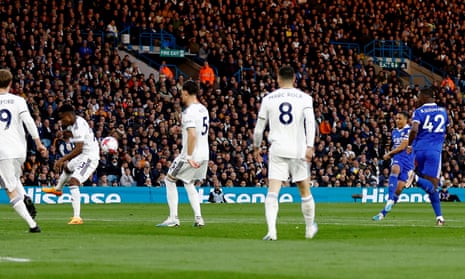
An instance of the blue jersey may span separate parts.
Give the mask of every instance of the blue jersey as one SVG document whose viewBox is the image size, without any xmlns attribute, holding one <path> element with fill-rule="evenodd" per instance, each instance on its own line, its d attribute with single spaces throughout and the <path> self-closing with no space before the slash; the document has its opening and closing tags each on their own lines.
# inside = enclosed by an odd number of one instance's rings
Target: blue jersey
<svg viewBox="0 0 465 279">
<path fill-rule="evenodd" d="M 408 141 L 408 139 L 411 127 L 408 124 L 401 129 L 396 128 L 392 132 L 392 144 L 393 142 L 392 150 L 396 149 L 399 145 L 400 146 L 403 141 Z M 396 163 L 401 165 L 406 168 L 407 171 L 413 169 L 414 156 L 413 153 L 408 154 L 405 149 L 393 156 L 393 162 L 397 162 Z"/>
<path fill-rule="evenodd" d="M 437 151 L 441 152 L 447 129 L 446 129 L 449 124 L 448 116 L 445 108 L 441 107 L 434 103 L 427 103 L 415 110 L 411 121 L 419 123 L 419 130 L 412 148 L 416 151 L 420 151 L 424 150 Z"/>
</svg>

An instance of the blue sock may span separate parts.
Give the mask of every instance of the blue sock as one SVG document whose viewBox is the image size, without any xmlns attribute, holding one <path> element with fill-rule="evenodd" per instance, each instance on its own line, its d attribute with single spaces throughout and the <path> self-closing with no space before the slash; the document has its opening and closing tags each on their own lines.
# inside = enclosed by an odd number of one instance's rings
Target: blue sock
<svg viewBox="0 0 465 279">
<path fill-rule="evenodd" d="M 429 194 L 429 199 L 430 197 L 431 204 L 435 213 L 436 217 L 438 216 L 442 216 L 441 206 L 440 202 L 439 193 L 436 191 L 432 192 L 434 193 Z"/>
<path fill-rule="evenodd" d="M 418 177 L 417 182 L 418 185 L 426 192 L 431 195 L 434 191 L 435 192 L 434 186 L 432 182 L 424 178 L 420 177 Z"/>
<path fill-rule="evenodd" d="M 434 189 L 434 186 L 432 182 L 424 178 L 418 177 L 417 184 L 429 194 L 430 201 L 436 216 L 442 216 L 440 201 L 438 192 Z"/>
<path fill-rule="evenodd" d="M 398 174 L 393 174 L 391 173 L 389 177 L 389 184 L 388 191 L 389 199 L 393 199 L 394 200 L 395 193 L 396 187 L 397 189 L 398 179 Z"/>
</svg>

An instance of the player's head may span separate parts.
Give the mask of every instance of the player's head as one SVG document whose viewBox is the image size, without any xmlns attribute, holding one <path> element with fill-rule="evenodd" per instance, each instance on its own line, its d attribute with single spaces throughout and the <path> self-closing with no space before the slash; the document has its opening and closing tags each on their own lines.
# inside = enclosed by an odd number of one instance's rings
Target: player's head
<svg viewBox="0 0 465 279">
<path fill-rule="evenodd" d="M 434 92 L 432 88 L 430 87 L 426 87 L 428 88 L 422 88 L 420 92 L 418 101 L 417 101 L 419 106 L 422 106 L 423 104 L 431 102 L 435 102 L 434 97 Z"/>
<path fill-rule="evenodd" d="M 278 74 L 278 82 L 281 87 L 284 85 L 285 87 L 286 85 L 288 86 L 293 84 L 295 76 L 295 73 L 293 68 L 289 66 L 284 66 L 280 68 Z"/>
<path fill-rule="evenodd" d="M 5 69 L 0 69 L 0 88 L 5 89 L 11 86 L 12 81 L 13 77 L 12 73 L 9 70 Z"/>
<path fill-rule="evenodd" d="M 61 124 L 65 127 L 74 124 L 76 118 L 75 113 L 74 107 L 72 105 L 68 104 L 63 104 L 58 110 L 58 116 L 61 121 Z"/>
<path fill-rule="evenodd" d="M 400 112 L 398 112 L 395 119 L 397 128 L 401 129 L 407 124 L 409 117 L 408 113 L 404 111 Z"/>
<path fill-rule="evenodd" d="M 191 80 L 187 80 L 183 85 L 182 90 L 181 99 L 184 104 L 189 100 L 193 98 L 196 98 L 199 91 L 199 88 L 195 81 Z"/>
</svg>

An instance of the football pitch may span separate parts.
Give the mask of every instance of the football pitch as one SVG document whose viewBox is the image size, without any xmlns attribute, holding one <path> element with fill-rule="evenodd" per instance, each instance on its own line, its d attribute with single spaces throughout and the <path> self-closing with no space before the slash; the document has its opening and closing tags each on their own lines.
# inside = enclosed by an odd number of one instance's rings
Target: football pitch
<svg viewBox="0 0 465 279">
<path fill-rule="evenodd" d="M 134 204 L 82 205 L 83 225 L 67 225 L 72 210 L 70 205 L 38 205 L 38 221 L 43 232 L 39 234 L 26 233 L 27 226 L 8 205 L 0 205 L 0 278 L 214 278 L 459 278 L 463 278 L 465 271 L 464 257 L 465 253 L 465 205 L 460 203 L 443 204 L 443 211 L 446 221 L 445 227 L 435 227 L 433 212 L 429 204 L 398 204 L 387 218 L 376 223 L 370 219 L 382 208 L 379 204 L 343 203 L 317 203 L 316 216 L 320 231 L 313 240 L 304 239 L 304 227 L 299 203 L 280 205 L 278 224 L 278 241 L 261 241 L 266 232 L 263 204 L 202 204 L 206 226 L 202 228 L 193 227 L 192 212 L 188 204 L 181 204 L 179 211 L 181 226 L 176 228 L 158 228 L 153 225 L 164 220 L 169 212 L 166 204 Z"/>
</svg>

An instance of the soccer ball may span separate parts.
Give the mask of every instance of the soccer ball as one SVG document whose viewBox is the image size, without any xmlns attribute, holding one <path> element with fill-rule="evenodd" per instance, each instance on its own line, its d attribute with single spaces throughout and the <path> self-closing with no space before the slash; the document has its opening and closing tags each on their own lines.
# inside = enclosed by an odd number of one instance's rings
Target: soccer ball
<svg viewBox="0 0 465 279">
<path fill-rule="evenodd" d="M 103 139 L 101 143 L 101 147 L 102 151 L 106 154 L 108 153 L 113 154 L 117 152 L 118 148 L 118 142 L 114 137 L 108 136 Z"/>
</svg>

